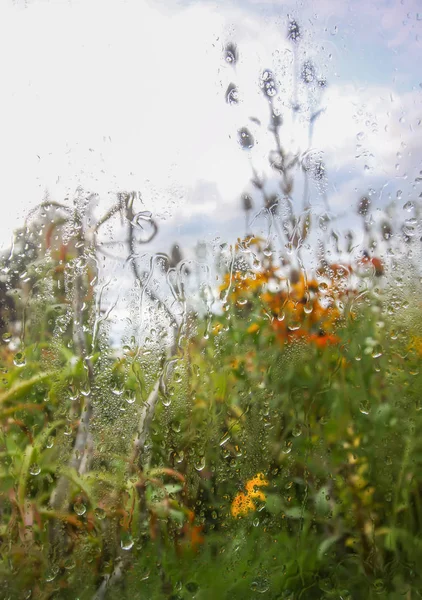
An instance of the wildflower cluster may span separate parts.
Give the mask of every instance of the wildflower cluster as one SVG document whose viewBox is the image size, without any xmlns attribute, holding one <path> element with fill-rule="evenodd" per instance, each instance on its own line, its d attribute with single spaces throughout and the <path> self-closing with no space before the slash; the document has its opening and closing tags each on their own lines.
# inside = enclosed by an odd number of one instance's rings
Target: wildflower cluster
<svg viewBox="0 0 422 600">
<path fill-rule="evenodd" d="M 250 512 L 254 512 L 257 508 L 255 501 L 258 500 L 265 503 L 266 498 L 265 493 L 259 488 L 268 486 L 269 484 L 263 473 L 259 473 L 247 482 L 245 486 L 246 492 L 238 492 L 232 501 L 231 510 L 232 517 L 239 518 L 245 516 Z"/>
</svg>

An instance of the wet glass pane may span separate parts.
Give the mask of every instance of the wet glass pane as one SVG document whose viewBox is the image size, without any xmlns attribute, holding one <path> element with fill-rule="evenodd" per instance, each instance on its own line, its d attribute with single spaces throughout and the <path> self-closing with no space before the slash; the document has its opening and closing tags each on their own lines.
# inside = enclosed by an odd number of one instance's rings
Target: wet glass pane
<svg viewBox="0 0 422 600">
<path fill-rule="evenodd" d="M 414 599 L 422 596 L 422 434 L 421 109 L 421 7 L 416 0 L 289 3 L 260 1 L 72 0 L 5 0 L 0 7 L 2 96 L 0 137 L 2 209 L 0 225 L 0 597 L 8 600 L 219 599 Z"/>
</svg>

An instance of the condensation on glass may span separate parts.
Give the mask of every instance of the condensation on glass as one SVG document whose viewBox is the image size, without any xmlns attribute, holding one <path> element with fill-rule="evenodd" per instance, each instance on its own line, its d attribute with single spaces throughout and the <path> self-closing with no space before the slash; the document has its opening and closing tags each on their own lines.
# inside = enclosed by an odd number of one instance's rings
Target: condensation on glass
<svg viewBox="0 0 422 600">
<path fill-rule="evenodd" d="M 1 597 L 7 599 L 239 599 L 418 598 L 422 593 L 422 458 L 421 197 L 421 84 L 419 65 L 422 17 L 417 1 L 323 2 L 302 6 L 250 1 L 213 4 L 207 2 L 123 1 L 48 4 L 31 0 L 6 3 L 1 9 L 5 108 L 1 111 L 4 201 L 0 267 L 0 556 Z"/>
</svg>

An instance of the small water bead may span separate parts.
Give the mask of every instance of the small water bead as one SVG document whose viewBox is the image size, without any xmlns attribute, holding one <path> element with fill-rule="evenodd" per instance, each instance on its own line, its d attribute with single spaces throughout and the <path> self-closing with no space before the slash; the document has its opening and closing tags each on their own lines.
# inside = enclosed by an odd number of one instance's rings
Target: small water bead
<svg viewBox="0 0 422 600">
<path fill-rule="evenodd" d="M 76 562 L 74 558 L 73 557 L 69 557 L 71 558 L 66 559 L 64 563 L 64 568 L 67 570 L 73 570 L 76 566 Z"/>
<path fill-rule="evenodd" d="M 15 354 L 13 362 L 14 362 L 15 366 L 20 367 L 24 367 L 26 364 L 26 359 L 24 353 L 20 352 L 19 352 Z"/>
<path fill-rule="evenodd" d="M 136 399 L 136 395 L 134 391 L 130 390 L 126 390 L 125 393 L 125 401 L 130 405 L 135 403 Z"/>
<path fill-rule="evenodd" d="M 259 579 L 252 582 L 250 587 L 251 591 L 258 593 L 264 594 L 265 593 L 270 589 L 269 581 L 266 579 Z"/>
<path fill-rule="evenodd" d="M 53 436 L 49 436 L 46 441 L 46 445 L 45 443 L 47 449 L 51 449 L 53 447 L 55 439 Z"/>
<path fill-rule="evenodd" d="M 124 389 L 120 387 L 116 386 L 112 389 L 112 393 L 117 396 L 121 396 L 124 392 Z"/>
<path fill-rule="evenodd" d="M 205 468 L 206 461 L 205 460 L 205 456 L 201 456 L 194 464 L 194 468 L 198 471 L 200 472 L 201 471 Z"/>
<path fill-rule="evenodd" d="M 9 342 L 11 340 L 12 336 L 12 334 L 8 332 L 5 332 L 2 336 L 3 341 L 5 342 Z"/>
<path fill-rule="evenodd" d="M 94 512 L 95 515 L 97 519 L 102 520 L 104 520 L 106 516 L 106 514 L 104 510 L 102 508 L 98 507 L 97 507 Z"/>
<path fill-rule="evenodd" d="M 54 580 L 58 574 L 59 572 L 59 567 L 57 566 L 52 566 L 47 570 L 45 578 L 46 582 L 50 582 Z"/>
<path fill-rule="evenodd" d="M 372 352 L 372 358 L 378 358 L 382 356 L 383 352 L 382 346 L 379 344 L 377 344 L 373 347 Z"/>
<path fill-rule="evenodd" d="M 370 412 L 370 406 L 369 402 L 365 401 L 364 401 L 360 403 L 359 408 L 360 412 L 365 415 L 368 415 Z"/>
<path fill-rule="evenodd" d="M 73 507 L 75 512 L 78 516 L 81 516 L 85 514 L 86 510 L 86 506 L 81 502 L 76 502 Z"/>
<path fill-rule="evenodd" d="M 120 546 L 121 545 L 122 550 L 128 551 L 131 550 L 134 544 L 134 541 L 132 537 L 129 533 L 122 535 Z"/>
<path fill-rule="evenodd" d="M 292 435 L 295 437 L 299 437 L 302 433 L 302 426 L 299 424 L 298 424 L 293 428 L 292 433 Z"/>
<path fill-rule="evenodd" d="M 36 463 L 34 463 L 30 465 L 29 469 L 29 473 L 34 476 L 35 476 L 39 475 L 41 471 L 41 467 Z"/>
</svg>

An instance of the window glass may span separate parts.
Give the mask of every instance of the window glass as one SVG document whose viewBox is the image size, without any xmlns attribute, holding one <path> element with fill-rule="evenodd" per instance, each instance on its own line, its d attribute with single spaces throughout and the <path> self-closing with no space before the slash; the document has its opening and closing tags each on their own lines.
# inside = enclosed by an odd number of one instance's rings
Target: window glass
<svg viewBox="0 0 422 600">
<path fill-rule="evenodd" d="M 316 2 L 116 0 L 5 0 L 0 9 L 2 96 L 0 145 L 3 201 L 0 228 L 0 596 L 8 600 L 219 599 L 414 599 L 422 595 L 422 494 L 421 159 L 421 7 L 417 0 Z"/>
</svg>

